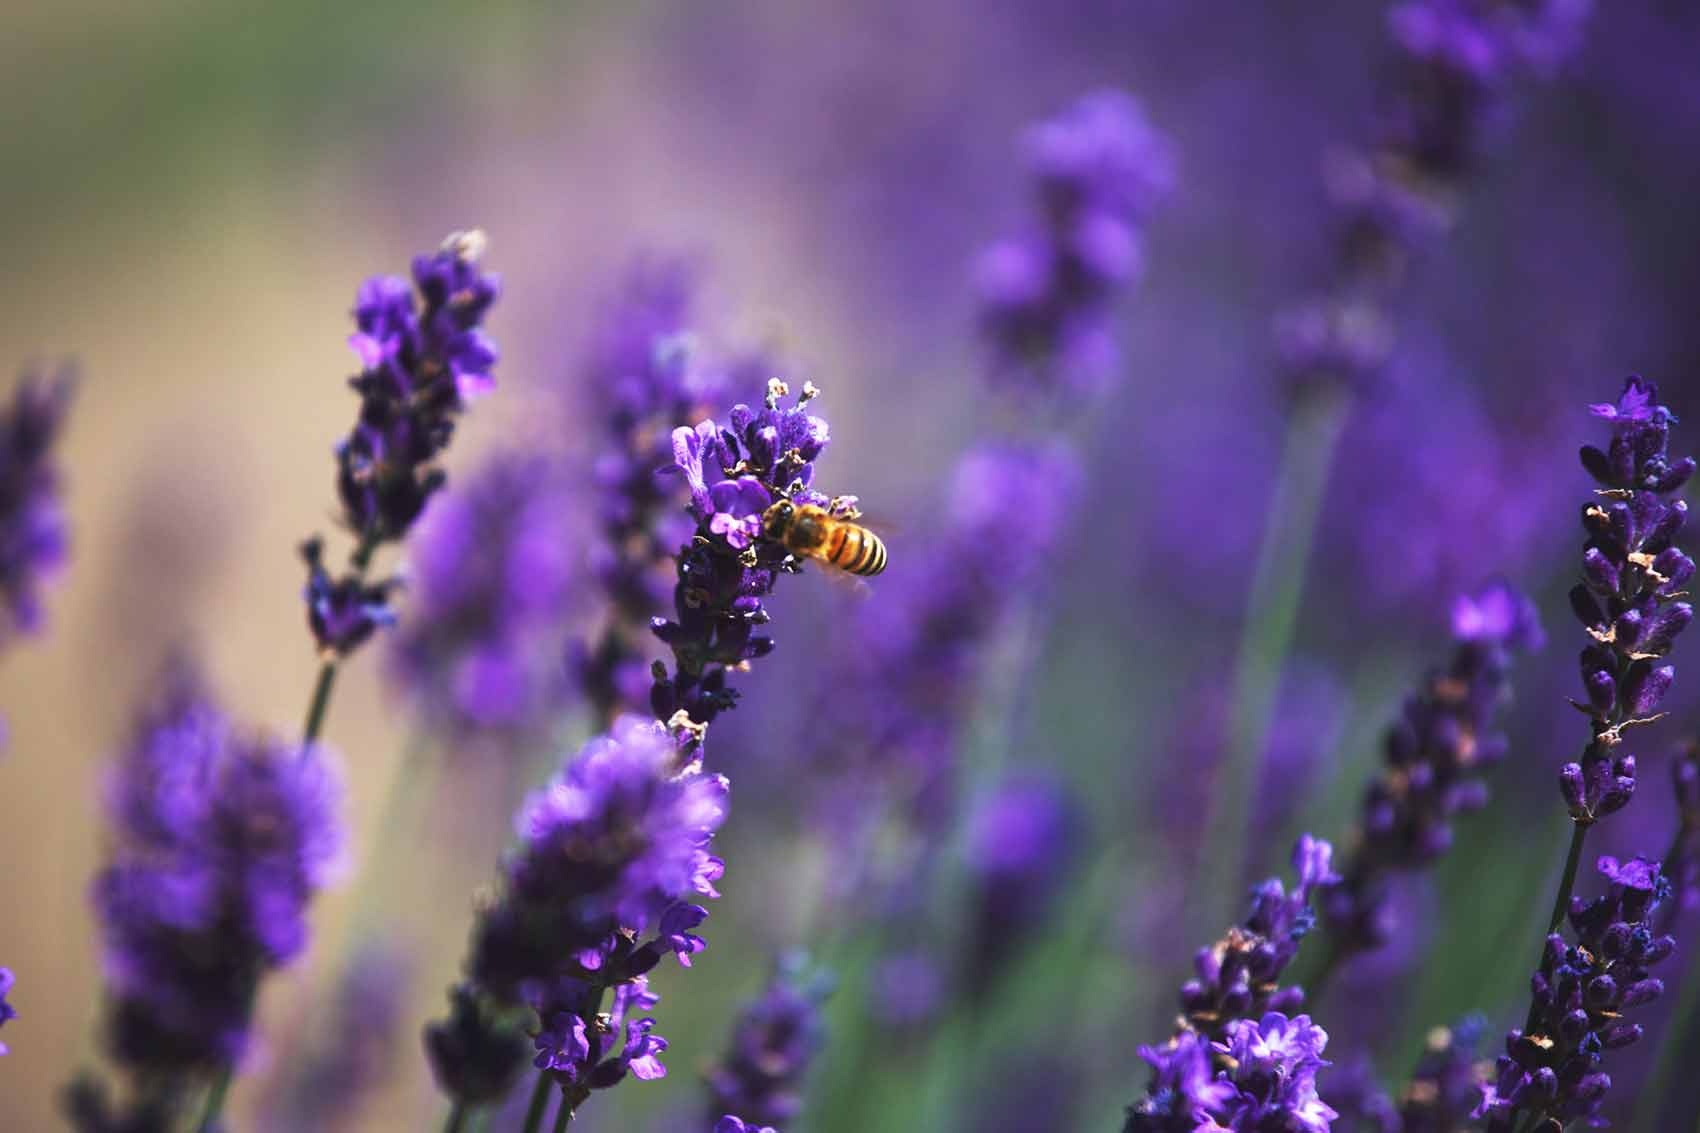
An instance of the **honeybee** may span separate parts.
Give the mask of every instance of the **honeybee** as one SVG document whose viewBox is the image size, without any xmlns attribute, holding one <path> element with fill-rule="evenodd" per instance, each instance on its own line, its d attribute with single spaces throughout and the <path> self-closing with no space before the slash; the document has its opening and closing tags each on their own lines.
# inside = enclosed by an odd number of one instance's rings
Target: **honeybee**
<svg viewBox="0 0 1700 1133">
<path fill-rule="evenodd" d="M 794 503 L 782 498 L 762 514 L 763 537 L 798 556 L 809 558 L 858 576 L 869 577 L 880 574 L 887 566 L 887 552 L 883 541 L 868 528 L 819 505 Z"/>
</svg>

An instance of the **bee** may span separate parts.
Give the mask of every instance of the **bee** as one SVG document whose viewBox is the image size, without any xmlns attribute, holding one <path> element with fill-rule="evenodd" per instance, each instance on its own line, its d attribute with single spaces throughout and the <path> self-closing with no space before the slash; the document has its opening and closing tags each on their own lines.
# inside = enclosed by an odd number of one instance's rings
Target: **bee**
<svg viewBox="0 0 1700 1133">
<path fill-rule="evenodd" d="M 762 517 L 763 537 L 798 556 L 813 559 L 855 575 L 866 577 L 877 575 L 887 566 L 887 552 L 883 541 L 868 528 L 828 509 L 814 504 L 796 504 L 789 500 L 782 499 L 767 508 Z"/>
</svg>

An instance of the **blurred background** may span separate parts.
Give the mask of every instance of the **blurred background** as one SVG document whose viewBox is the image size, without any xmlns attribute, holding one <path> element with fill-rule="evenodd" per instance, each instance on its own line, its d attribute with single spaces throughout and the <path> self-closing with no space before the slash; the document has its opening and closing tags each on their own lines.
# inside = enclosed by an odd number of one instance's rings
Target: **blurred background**
<svg viewBox="0 0 1700 1133">
<path fill-rule="evenodd" d="M 12 365 L 74 357 L 83 376 L 61 453 L 74 543 L 42 636 L 9 649 L 0 676 L 9 737 L 0 772 L 0 960 L 20 974 L 0 1077 L 6 1129 L 53 1129 L 62 1082 L 99 1059 L 99 943 L 85 891 L 102 858 L 99 777 L 166 652 L 192 647 L 233 712 L 256 727 L 296 728 L 317 664 L 303 625 L 297 541 L 332 524 L 332 445 L 352 421 L 348 314 L 357 284 L 464 226 L 483 226 L 506 291 L 490 325 L 503 349 L 499 391 L 468 416 L 450 458 L 451 491 L 490 454 L 541 447 L 583 464 L 600 442 L 582 360 L 634 254 L 686 254 L 701 268 L 705 333 L 766 348 L 822 388 L 835 439 L 821 473 L 887 516 L 895 577 L 971 435 L 984 386 L 969 277 L 977 251 L 1018 224 L 1030 189 L 1015 146 L 1020 130 L 1093 87 L 1127 88 L 1176 148 L 1176 190 L 1150 227 L 1145 278 L 1118 317 L 1122 372 L 1079 443 L 1089 485 L 1024 638 L 1024 709 L 992 727 L 1005 759 L 1052 771 L 1069 794 L 1070 868 L 1004 988 L 970 1018 L 930 1019 L 925 988 L 947 953 L 892 964 L 892 942 L 835 930 L 869 912 L 826 888 L 841 849 L 808 825 L 801 743 L 847 600 L 813 576 L 791 582 L 773 604 L 783 663 L 758 665 L 716 745 L 741 793 L 721 843 L 730 868 L 698 968 L 657 975 L 671 1074 L 600 1095 L 583 1119 L 591 1129 L 687 1128 L 738 1004 L 762 988 L 774 954 L 806 947 L 837 977 L 801 1129 L 1113 1129 L 1146 1077 L 1135 1047 L 1164 1037 L 1196 946 L 1174 923 L 1220 900 L 1188 889 L 1176 862 L 1212 853 L 1184 812 L 1220 757 L 1238 637 L 1283 435 L 1286 392 L 1272 377 L 1270 320 L 1309 289 L 1326 254 L 1322 154 L 1361 135 L 1385 36 L 1381 4 L 1138 0 L 1019 4 L 935 3 L 259 4 L 67 2 L 11 7 L 0 47 L 0 345 Z M 1675 0 L 1604 6 L 1563 75 L 1519 93 L 1450 240 L 1415 271 L 1388 382 L 1352 409 L 1324 502 L 1267 760 L 1282 767 L 1250 841 L 1252 876 L 1281 872 L 1295 831 L 1343 838 L 1402 692 L 1447 654 L 1451 595 L 1501 573 L 1536 596 L 1553 642 L 1516 669 L 1510 759 L 1493 773 L 1494 811 L 1461 823 L 1455 852 L 1411 887 L 1411 949 L 1344 977 L 1386 1001 L 1375 1024 L 1321 1021 L 1396 1080 L 1430 1028 L 1476 1008 L 1501 1024 L 1518 1011 L 1566 832 L 1553 775 L 1586 736 L 1570 707 L 1579 637 L 1563 605 L 1579 546 L 1577 446 L 1598 434 L 1581 406 L 1613 397 L 1630 371 L 1657 379 L 1678 414 L 1700 420 L 1700 145 L 1700 10 Z M 435 728 L 374 649 L 345 673 L 327 731 L 345 766 L 354 843 L 346 882 L 317 901 L 309 958 L 265 987 L 261 1043 L 234 1097 L 236 1129 L 432 1129 L 443 1111 L 416 1040 L 457 969 L 476 891 L 492 877 L 517 792 L 547 768 L 548 753 Z M 378 1027 L 372 1084 L 334 1118 L 292 1108 L 303 1065 L 338 1032 L 339 972 L 357 942 L 378 940 L 401 987 L 391 1051 Z M 1662 855 L 1674 824 L 1663 757 L 1696 722 L 1694 682 L 1679 681 L 1670 719 L 1644 734 L 1644 792 L 1600 848 Z M 557 752 L 589 730 L 567 710 Z M 383 814 L 412 832 L 384 843 Z"/>
</svg>

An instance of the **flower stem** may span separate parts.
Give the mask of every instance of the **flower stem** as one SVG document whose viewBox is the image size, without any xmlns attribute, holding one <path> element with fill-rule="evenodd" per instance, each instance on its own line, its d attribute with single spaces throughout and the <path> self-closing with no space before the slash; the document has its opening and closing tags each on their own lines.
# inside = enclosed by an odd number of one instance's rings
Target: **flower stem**
<svg viewBox="0 0 1700 1133">
<path fill-rule="evenodd" d="M 550 1099 L 551 1073 L 540 1069 L 535 1082 L 522 1128 L 522 1133 L 538 1133 Z"/>
<path fill-rule="evenodd" d="M 339 662 L 333 655 L 322 663 L 316 680 L 304 726 L 299 759 L 308 759 L 322 730 L 328 710 Z M 224 1105 L 232 1083 L 234 1067 L 227 1063 L 218 1070 L 208 1094 L 206 1106 L 197 1127 L 199 1133 L 212 1133 L 218 1127 Z M 364 577 L 379 543 L 377 533 L 369 532 L 362 536 L 350 560 L 351 567 L 360 578 Z M 252 1017 L 257 985 L 249 994 L 246 1015 Z"/>
<path fill-rule="evenodd" d="M 558 1111 L 554 1125 L 554 1133 L 563 1133 L 574 1119 L 577 1106 L 568 1099 L 564 1098 Z"/>
<path fill-rule="evenodd" d="M 1573 829 L 1564 869 L 1542 941 L 1543 956 L 1545 947 L 1546 937 L 1557 931 L 1568 910 L 1580 863 L 1584 842 L 1591 823 L 1585 822 L 1574 822 Z M 1525 1033 L 1535 1025 L 1538 1007 L 1532 1002 L 1524 1027 Z M 1535 967 L 1541 966 L 1539 956 Z"/>
<path fill-rule="evenodd" d="M 1307 567 L 1335 453 L 1352 403 L 1345 390 L 1330 389 L 1312 394 L 1296 404 L 1290 416 L 1267 523 L 1250 591 L 1236 662 L 1228 745 L 1205 818 L 1206 884 L 1202 891 L 1228 904 L 1228 919 L 1240 903 L 1254 793 L 1280 678 L 1293 639 Z M 1224 919 L 1221 906 L 1199 909 L 1206 930 Z"/>
<path fill-rule="evenodd" d="M 443 1128 L 443 1133 L 462 1133 L 465 1128 L 469 1112 L 464 1103 L 456 1102 L 448 1115 Z"/>
</svg>

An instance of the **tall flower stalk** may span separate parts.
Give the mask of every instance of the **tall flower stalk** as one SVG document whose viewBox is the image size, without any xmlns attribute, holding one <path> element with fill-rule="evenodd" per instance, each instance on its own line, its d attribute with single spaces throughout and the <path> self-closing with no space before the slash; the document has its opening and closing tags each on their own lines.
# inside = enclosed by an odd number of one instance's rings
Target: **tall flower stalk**
<svg viewBox="0 0 1700 1133">
<path fill-rule="evenodd" d="M 687 482 L 694 531 L 678 552 L 671 618 L 654 617 L 653 631 L 671 651 L 674 664 L 655 663 L 650 697 L 654 718 L 623 717 L 570 761 L 550 785 L 527 801 L 516 824 L 521 843 L 507 863 L 500 895 L 477 919 L 464 980 L 452 993 L 452 1016 L 427 1028 L 425 1042 L 438 1083 L 453 1101 L 446 1128 L 461 1129 L 470 1112 L 503 1096 L 520 1068 L 514 1036 L 530 1031 L 537 1074 L 523 1129 L 535 1133 L 557 1097 L 556 1128 L 565 1126 L 595 1091 L 666 1074 L 660 1057 L 668 1047 L 648 1013 L 660 1000 L 648 987 L 648 974 L 670 953 L 686 968 L 707 944 L 698 933 L 709 912 L 698 900 L 714 896 L 725 865 L 708 848 L 726 813 L 730 784 L 703 766 L 711 722 L 738 702 L 728 678 L 773 651 L 764 601 L 782 576 L 802 570 L 803 561 L 763 535 L 763 515 L 778 501 L 840 507 L 814 487 L 814 462 L 828 444 L 828 424 L 806 408 L 819 391 L 808 385 L 791 405 L 785 383 L 773 379 L 761 407 L 735 406 L 724 427 L 709 421 L 673 432 L 674 464 Z"/>
<path fill-rule="evenodd" d="M 1571 606 L 1590 640 L 1579 656 L 1584 697 L 1572 702 L 1590 721 L 1591 736 L 1579 760 L 1563 766 L 1558 780 L 1573 828 L 1523 1027 L 1511 1031 L 1478 1113 L 1492 1133 L 1559 1130 L 1575 1119 L 1594 1117 L 1612 1079 L 1601 1067 L 1605 1052 L 1635 1042 L 1642 1030 L 1623 1013 L 1662 994 L 1663 983 L 1648 972 L 1674 949 L 1674 939 L 1662 932 L 1660 908 L 1673 897 L 1671 883 L 1655 862 L 1601 857 L 1597 864 L 1608 891 L 1590 902 L 1573 896 L 1586 835 L 1596 822 L 1628 806 L 1636 787 L 1636 760 L 1623 750 L 1626 730 L 1655 721 L 1676 673 L 1665 657 L 1694 615 L 1681 590 L 1696 570 L 1693 561 L 1675 544 L 1686 519 L 1686 503 L 1674 495 L 1696 471 L 1693 457 L 1673 459 L 1668 452 L 1672 416 L 1650 383 L 1631 377 L 1616 402 L 1591 405 L 1590 412 L 1614 426 L 1609 447 L 1584 446 L 1581 464 L 1599 486 L 1581 513 L 1587 537 Z M 1560 931 L 1567 919 L 1575 941 Z"/>
<path fill-rule="evenodd" d="M 1519 79 L 1549 76 L 1579 45 L 1589 0 L 1406 0 L 1391 7 L 1387 22 L 1394 52 L 1366 146 L 1329 155 L 1326 183 L 1336 216 L 1330 276 L 1320 294 L 1281 314 L 1276 326 L 1277 375 L 1295 395 L 1250 591 L 1237 657 L 1228 752 L 1205 828 L 1212 855 L 1211 892 L 1232 893 L 1247 865 L 1244 858 L 1257 759 L 1263 750 L 1283 665 L 1290 651 L 1315 532 L 1336 451 L 1355 400 L 1377 377 L 1392 350 L 1395 305 L 1416 255 L 1449 231 L 1482 152 L 1484 138 Z"/>
<path fill-rule="evenodd" d="M 395 580 L 368 581 L 368 573 L 379 547 L 403 540 L 448 478 L 440 463 L 460 416 L 474 398 L 492 389 L 498 351 L 481 326 L 500 292 L 500 279 L 479 266 L 486 240 L 480 231 L 453 233 L 436 252 L 414 257 L 411 282 L 394 276 L 373 277 L 358 290 L 354 312 L 356 332 L 348 339 L 363 369 L 348 382 L 361 399 L 357 422 L 336 450 L 336 485 L 344 524 L 356 540 L 345 570 L 334 575 L 326 565 L 323 540 L 313 536 L 301 548 L 309 572 L 305 593 L 309 628 L 322 658 L 303 725 L 299 759 L 313 761 L 340 665 L 381 627 L 395 621 L 389 602 Z M 198 1129 L 210 1133 L 219 1125 L 236 1063 L 228 1057 L 213 1075 Z M 243 1015 L 251 1014 L 257 982 L 247 995 Z"/>
</svg>

